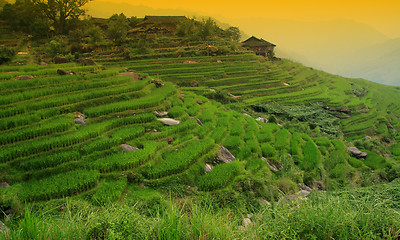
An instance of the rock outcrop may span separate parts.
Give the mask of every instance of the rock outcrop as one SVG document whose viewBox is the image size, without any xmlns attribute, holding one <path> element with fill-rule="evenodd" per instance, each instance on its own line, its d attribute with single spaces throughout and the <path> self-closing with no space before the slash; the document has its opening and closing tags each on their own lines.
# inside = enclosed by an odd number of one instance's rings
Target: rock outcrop
<svg viewBox="0 0 400 240">
<path fill-rule="evenodd" d="M 126 144 L 121 144 L 121 147 L 124 152 L 127 151 L 135 151 L 140 150 L 136 147 L 134 147 L 130 145 Z"/>
<path fill-rule="evenodd" d="M 365 152 L 361 152 L 358 148 L 354 147 L 348 147 L 348 150 L 354 157 L 359 158 L 363 158 L 367 157 L 368 154 Z"/>
<path fill-rule="evenodd" d="M 31 75 L 21 75 L 16 77 L 15 76 L 15 80 L 27 80 L 32 79 L 35 77 Z"/>
<path fill-rule="evenodd" d="M 74 121 L 75 124 L 79 124 L 84 126 L 85 124 L 86 126 L 86 122 L 85 119 L 81 118 L 75 118 Z"/>
<path fill-rule="evenodd" d="M 216 157 L 216 161 L 218 162 L 227 163 L 235 161 L 236 159 L 235 157 L 229 150 L 222 146 L 219 146 L 219 151 Z"/>
</svg>

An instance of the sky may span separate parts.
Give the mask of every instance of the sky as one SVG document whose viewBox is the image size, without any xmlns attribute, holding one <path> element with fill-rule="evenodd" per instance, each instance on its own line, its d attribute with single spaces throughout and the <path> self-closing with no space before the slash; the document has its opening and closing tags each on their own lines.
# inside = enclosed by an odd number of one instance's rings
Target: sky
<svg viewBox="0 0 400 240">
<path fill-rule="evenodd" d="M 242 1 L 230 1 L 204 0 L 200 1 L 180 0 L 105 0 L 109 2 L 124 2 L 133 5 L 142 5 L 156 8 L 182 9 L 204 15 L 227 18 L 268 18 L 294 20 L 309 21 L 331 20 L 338 19 L 349 19 L 361 22 L 369 25 L 391 38 L 400 38 L 400 0 L 264 0 Z"/>
</svg>

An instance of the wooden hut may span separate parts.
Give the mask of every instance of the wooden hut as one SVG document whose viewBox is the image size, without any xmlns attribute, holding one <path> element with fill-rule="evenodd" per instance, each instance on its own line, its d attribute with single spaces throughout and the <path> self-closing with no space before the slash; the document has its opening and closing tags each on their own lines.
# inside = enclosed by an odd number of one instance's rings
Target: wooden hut
<svg viewBox="0 0 400 240">
<path fill-rule="evenodd" d="M 248 39 L 242 42 L 242 46 L 254 52 L 255 52 L 255 54 L 263 56 L 270 59 L 275 59 L 274 48 L 277 46 L 273 44 L 261 38 L 262 39 L 259 39 L 253 36 Z"/>
</svg>

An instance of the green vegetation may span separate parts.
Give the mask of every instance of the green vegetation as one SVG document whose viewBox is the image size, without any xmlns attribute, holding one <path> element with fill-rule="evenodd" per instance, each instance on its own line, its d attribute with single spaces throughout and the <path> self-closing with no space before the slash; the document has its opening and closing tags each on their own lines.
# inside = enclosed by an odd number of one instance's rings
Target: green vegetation
<svg viewBox="0 0 400 240">
<path fill-rule="evenodd" d="M 1 15 L 6 27 L 0 27 L 1 36 L 7 36 L 4 47 L 23 53 L 11 56 L 0 67 L 0 180 L 12 186 L 0 189 L 1 220 L 11 229 L 8 238 L 15 239 L 325 239 L 398 239 L 400 226 L 398 219 L 400 162 L 399 137 L 400 89 L 376 84 L 360 79 L 348 79 L 318 71 L 284 59 L 270 61 L 241 48 L 238 43 L 240 30 L 234 27 L 223 30 L 211 19 L 197 20 L 178 17 L 148 17 L 144 19 L 115 14 L 109 19 L 78 19 L 82 2 L 76 1 L 74 18 L 51 19 L 38 13 L 38 2 L 32 2 L 32 14 L 25 17 L 33 22 L 12 21 L 15 11 L 26 7 L 30 0 L 5 5 Z M 307 198 L 284 202 L 308 187 L 314 189 Z M 220 145 L 236 157 L 234 162 L 223 163 Z M 352 156 L 348 149 L 352 145 L 367 153 L 366 157 Z M 35 33 L 31 39 L 8 30 L 14 23 L 16 31 Z M 250 212 L 252 224 L 243 228 L 242 221 Z M 180 121 L 165 124 L 161 118 L 172 118 Z M 55 36 L 45 36 L 51 26 Z"/>
</svg>

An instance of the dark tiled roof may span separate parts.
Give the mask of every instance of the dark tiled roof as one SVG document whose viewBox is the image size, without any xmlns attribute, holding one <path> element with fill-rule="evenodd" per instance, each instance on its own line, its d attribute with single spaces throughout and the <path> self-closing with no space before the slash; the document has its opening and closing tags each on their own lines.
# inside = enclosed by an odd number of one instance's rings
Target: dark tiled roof
<svg viewBox="0 0 400 240">
<path fill-rule="evenodd" d="M 256 38 L 256 37 L 253 36 L 248 39 L 242 42 L 243 46 L 257 47 L 262 46 L 276 46 L 276 45 L 269 42 L 261 38 L 261 39 Z"/>
</svg>

